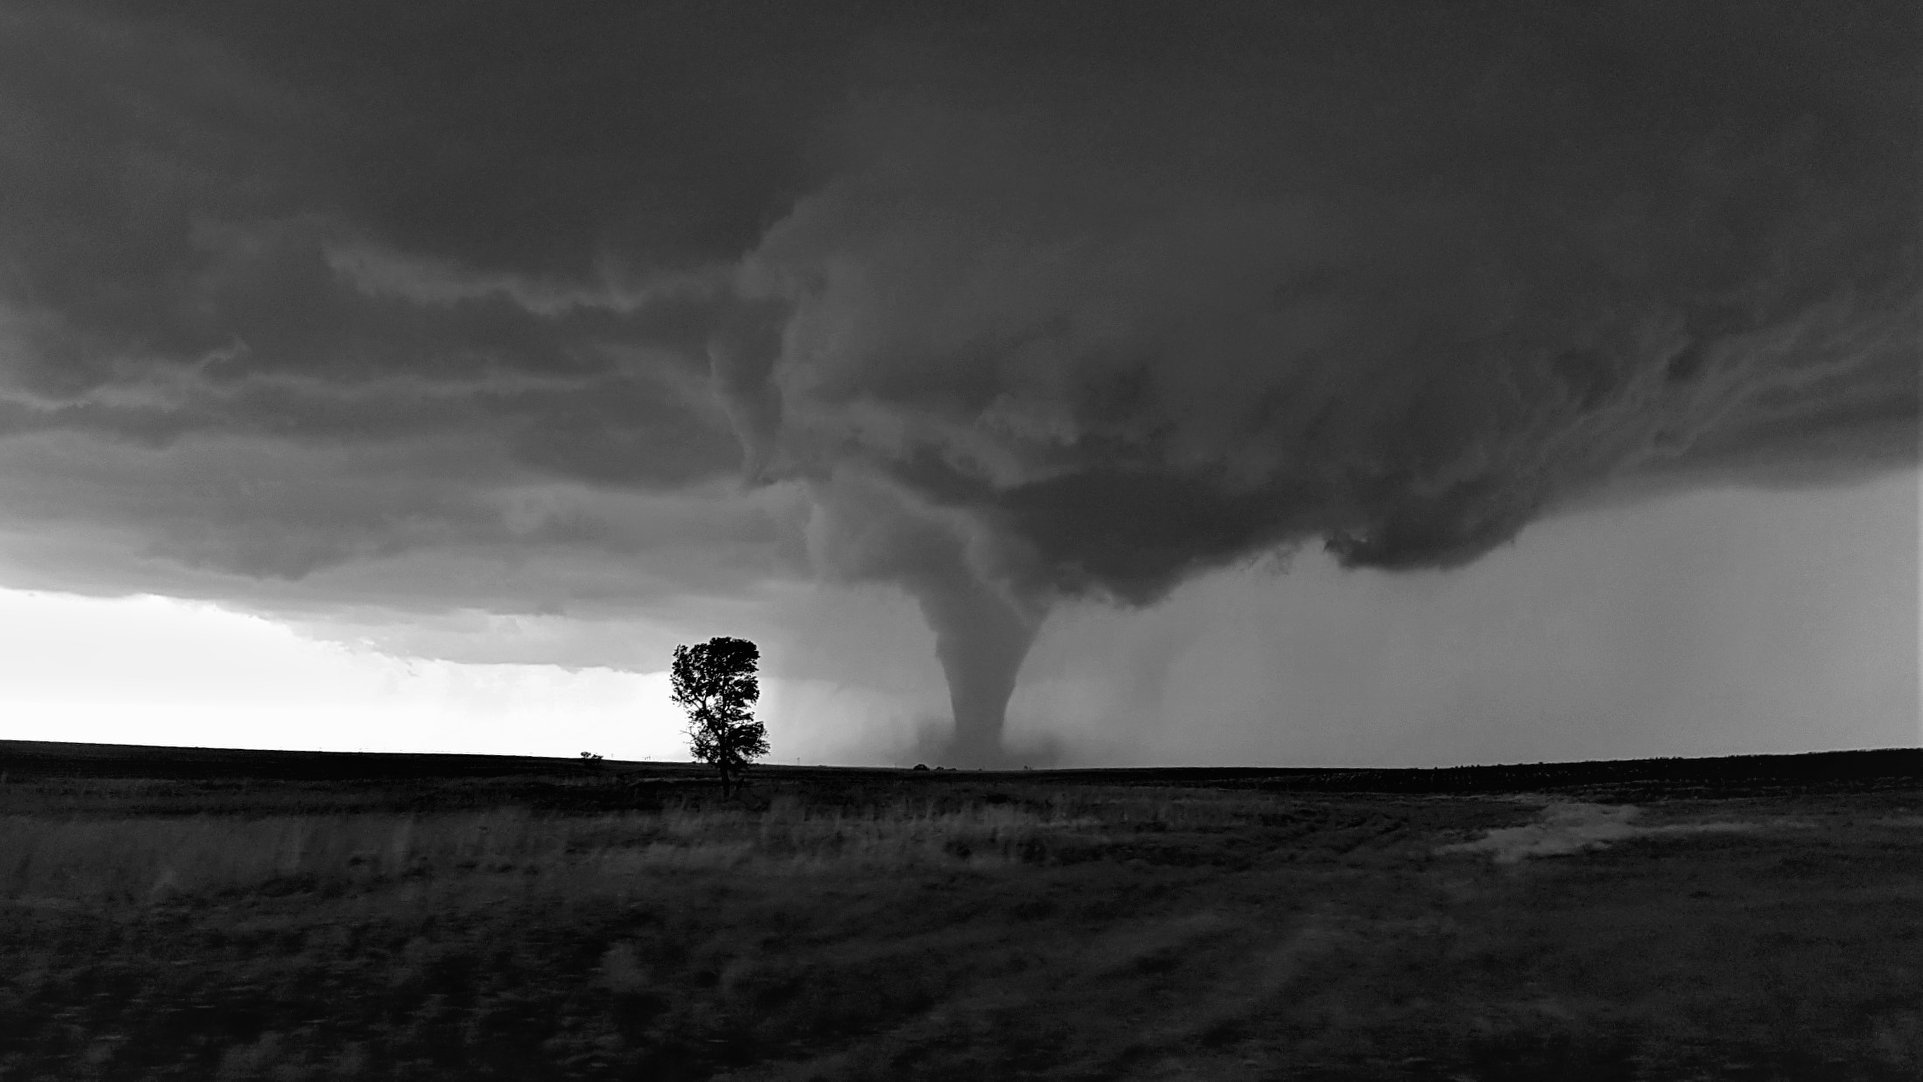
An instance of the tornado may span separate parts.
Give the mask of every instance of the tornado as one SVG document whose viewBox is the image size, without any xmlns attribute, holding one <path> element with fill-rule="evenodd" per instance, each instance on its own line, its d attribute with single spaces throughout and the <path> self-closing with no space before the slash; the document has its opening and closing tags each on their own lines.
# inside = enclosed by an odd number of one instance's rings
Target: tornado
<svg viewBox="0 0 1923 1082">
<path fill-rule="evenodd" d="M 1022 601 L 978 580 L 968 578 L 922 588 L 918 598 L 924 616 L 936 636 L 936 651 L 948 685 L 954 728 L 945 754 L 958 766 L 999 768 L 1011 761 L 1004 740 L 1006 710 L 1024 661 L 1044 618 L 1040 606 Z"/>
</svg>

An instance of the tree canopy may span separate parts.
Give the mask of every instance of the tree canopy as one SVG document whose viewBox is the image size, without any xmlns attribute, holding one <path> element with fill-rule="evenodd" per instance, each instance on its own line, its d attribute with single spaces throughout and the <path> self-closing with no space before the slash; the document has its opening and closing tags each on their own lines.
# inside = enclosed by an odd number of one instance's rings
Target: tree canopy
<svg viewBox="0 0 1923 1082">
<path fill-rule="evenodd" d="M 764 724 L 753 718 L 751 708 L 759 699 L 758 667 L 759 649 L 752 641 L 717 636 L 702 644 L 676 646 L 671 673 L 672 701 L 688 713 L 690 749 L 696 759 L 714 766 L 720 776 L 724 793 L 745 773 L 753 760 L 769 751 Z"/>
</svg>

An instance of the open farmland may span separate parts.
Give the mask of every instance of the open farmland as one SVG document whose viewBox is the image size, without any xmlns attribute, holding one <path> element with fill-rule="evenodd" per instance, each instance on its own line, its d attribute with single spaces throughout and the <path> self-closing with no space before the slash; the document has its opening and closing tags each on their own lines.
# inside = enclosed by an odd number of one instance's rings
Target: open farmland
<svg viewBox="0 0 1923 1082">
<path fill-rule="evenodd" d="M 1108 1079 L 1802 1079 L 1923 1078 L 1923 793 L 1918 752 L 1438 771 L 1100 771 L 996 773 L 766 768 L 746 795 L 729 800 L 688 767 L 510 759 L 176 752 L 0 744 L 0 1079 Z"/>
</svg>

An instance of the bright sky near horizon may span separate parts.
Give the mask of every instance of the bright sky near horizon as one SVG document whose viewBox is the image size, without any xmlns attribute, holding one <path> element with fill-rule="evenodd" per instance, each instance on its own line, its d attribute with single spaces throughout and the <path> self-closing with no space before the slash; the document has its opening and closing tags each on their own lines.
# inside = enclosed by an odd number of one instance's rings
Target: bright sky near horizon
<svg viewBox="0 0 1923 1082">
<path fill-rule="evenodd" d="M 0 737 L 674 757 L 682 745 L 661 675 L 674 645 L 726 634 L 759 642 L 774 758 L 829 762 L 1416 764 L 1804 750 L 1919 743 L 1918 475 L 1923 339 L 1923 101 L 1914 92 L 1923 9 L 1910 0 L 1399 4 L 1000 0 L 968 5 L 681 3 L 602 5 L 312 0 L 295 5 L 0 0 Z"/>
<path fill-rule="evenodd" d="M 1042 636 L 1010 718 L 1018 739 L 1064 741 L 1067 760 L 1088 765 L 1422 765 L 1923 746 L 1915 534 L 1921 476 L 1911 474 L 1832 492 L 1701 492 L 1638 506 L 1634 514 L 1586 515 L 1540 524 L 1483 567 L 1419 580 L 1338 570 L 1317 554 L 1286 572 L 1223 573 L 1189 585 L 1157 609 L 1131 613 L 1095 608 L 1065 614 Z M 572 756 L 585 749 L 623 759 L 686 759 L 681 716 L 667 701 L 666 673 L 393 656 L 374 645 L 315 638 L 280 623 L 198 602 L 0 591 L 0 712 L 8 738 L 328 750 L 448 751 Z M 933 674 L 890 681 L 767 680 L 763 706 L 776 760 L 905 766 L 941 703 L 906 691 Z M 841 616 L 850 653 L 913 669 L 914 649 L 893 658 L 862 643 L 918 634 L 914 616 L 887 604 Z M 1668 595 L 1660 623 L 1650 621 L 1651 595 Z"/>
</svg>

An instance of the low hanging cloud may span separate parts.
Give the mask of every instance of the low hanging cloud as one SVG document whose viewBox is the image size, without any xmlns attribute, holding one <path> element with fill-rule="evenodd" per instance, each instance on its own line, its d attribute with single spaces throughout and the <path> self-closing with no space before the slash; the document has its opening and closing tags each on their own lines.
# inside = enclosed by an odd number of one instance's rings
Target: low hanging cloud
<svg viewBox="0 0 1923 1082">
<path fill-rule="evenodd" d="M 0 542 L 12 579 L 106 592 L 161 588 L 278 609 L 387 601 L 400 612 L 636 611 L 755 596 L 812 575 L 901 586 L 931 623 L 967 759 L 996 759 L 1007 695 L 1051 606 L 1079 597 L 1146 605 L 1204 571 L 1318 543 L 1348 567 L 1441 568 L 1471 563 L 1546 515 L 1674 485 L 1843 483 L 1917 461 L 1918 194 L 1913 5 L 1865 3 L 1663 5 L 1012 4 L 941 13 L 741 4 L 635 6 L 571 18 L 536 9 L 314 4 L 283 13 L 19 3 L 0 8 L 0 346 L 0 476 L 15 514 Z"/>
</svg>

